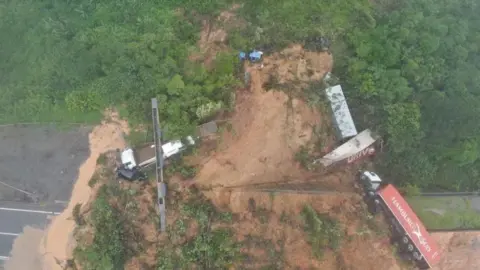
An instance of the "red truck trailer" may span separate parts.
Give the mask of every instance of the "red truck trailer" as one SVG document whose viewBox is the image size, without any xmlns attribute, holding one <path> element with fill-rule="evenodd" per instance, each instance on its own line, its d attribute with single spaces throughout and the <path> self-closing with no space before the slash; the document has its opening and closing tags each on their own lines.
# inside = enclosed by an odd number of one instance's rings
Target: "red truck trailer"
<svg viewBox="0 0 480 270">
<path fill-rule="evenodd" d="M 440 253 L 437 244 L 432 238 L 422 223 L 402 196 L 392 184 L 382 185 L 381 180 L 374 172 L 363 172 L 361 177 L 368 201 L 373 202 L 376 209 L 384 212 L 389 222 L 394 230 L 394 238 L 400 246 L 401 250 L 410 255 L 421 269 L 427 269 L 431 268 L 439 262 L 440 258 Z"/>
</svg>

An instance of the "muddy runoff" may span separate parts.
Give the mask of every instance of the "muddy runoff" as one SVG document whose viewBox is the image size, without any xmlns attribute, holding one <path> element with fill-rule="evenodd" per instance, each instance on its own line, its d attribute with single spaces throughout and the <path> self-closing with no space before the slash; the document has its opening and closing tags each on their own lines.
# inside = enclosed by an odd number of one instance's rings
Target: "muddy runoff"
<svg viewBox="0 0 480 270">
<path fill-rule="evenodd" d="M 116 113 L 106 112 L 106 118 L 109 121 L 104 121 L 93 129 L 89 136 L 90 155 L 86 161 L 80 166 L 79 171 L 78 178 L 74 185 L 69 203 L 66 209 L 52 220 L 50 226 L 44 231 L 27 227 L 21 235 L 15 240 L 11 254 L 11 258 L 5 265 L 5 270 L 60 270 L 64 269 L 66 261 L 71 258 L 75 245 L 75 240 L 73 234 L 76 225 L 72 217 L 72 211 L 76 204 L 85 204 L 92 198 L 93 190 L 87 185 L 95 171 L 97 159 L 102 153 L 119 148 L 125 147 L 124 134 L 128 132 L 128 126 L 125 122 L 120 121 Z"/>
</svg>

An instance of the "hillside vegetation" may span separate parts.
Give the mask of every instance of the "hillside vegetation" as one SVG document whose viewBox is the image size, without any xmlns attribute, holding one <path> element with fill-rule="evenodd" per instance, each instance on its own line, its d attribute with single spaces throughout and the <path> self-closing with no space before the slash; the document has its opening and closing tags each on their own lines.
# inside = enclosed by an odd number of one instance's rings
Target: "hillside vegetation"
<svg viewBox="0 0 480 270">
<path fill-rule="evenodd" d="M 238 86 L 236 50 L 256 47 L 268 53 L 292 43 L 301 43 L 311 50 L 316 50 L 315 38 L 322 35 L 330 38 L 336 66 L 333 72 L 340 77 L 359 130 L 366 128 L 378 130 L 387 144 L 377 162 L 387 178 L 401 184 L 413 184 L 423 189 L 474 190 L 479 188 L 480 120 L 477 116 L 480 106 L 479 4 L 473 0 L 447 1 L 403 0 L 399 1 L 335 0 L 318 1 L 266 0 L 244 0 L 234 13 L 246 22 L 231 30 L 226 43 L 234 50 L 220 53 L 208 69 L 202 62 L 187 59 L 196 49 L 202 23 L 232 6 L 233 1 L 146 1 L 53 1 L 16 0 L 0 3 L 0 32 L 5 38 L 0 41 L 0 123 L 49 121 L 94 123 L 99 120 L 104 108 L 115 105 L 132 124 L 149 123 L 149 98 L 156 96 L 159 100 L 162 123 L 169 138 L 190 133 L 196 124 L 213 114 L 208 108 L 230 109 L 233 90 Z"/>
<path fill-rule="evenodd" d="M 480 68 L 479 54 L 480 24 L 477 15 L 480 10 L 478 3 L 471 1 L 412 1 L 392 1 L 392 5 L 378 6 L 374 14 L 375 21 L 369 28 L 354 29 L 347 34 L 346 41 L 351 49 L 347 59 L 339 69 L 348 85 L 347 89 L 357 122 L 366 127 L 372 127 L 381 131 L 387 141 L 387 150 L 380 160 L 389 177 L 403 183 L 407 182 L 426 189 L 463 190 L 475 190 L 479 188 L 480 121 L 478 117 L 480 86 L 479 82 Z"/>
<path fill-rule="evenodd" d="M 302 44 L 306 50 L 317 51 L 319 37 L 328 37 L 335 64 L 333 72 L 340 80 L 359 131 L 369 128 L 378 132 L 384 139 L 382 151 L 376 158 L 375 168 L 385 179 L 410 190 L 430 190 L 468 191 L 480 189 L 480 84 L 480 2 L 468 0 L 302 0 L 76 0 L 7 0 L 0 3 L 0 71 L 0 124 L 26 122 L 99 123 L 105 108 L 115 107 L 140 132 L 147 130 L 151 122 L 150 99 L 155 96 L 159 100 L 161 124 L 167 140 L 191 134 L 197 125 L 234 108 L 236 94 L 240 88 L 245 77 L 237 56 L 239 50 L 261 49 L 267 55 L 293 44 Z M 338 265 L 356 265 L 361 258 L 377 264 L 378 255 L 357 252 L 370 243 L 354 237 L 361 235 L 372 238 L 372 232 L 383 233 L 370 218 L 372 229 L 357 231 L 352 224 L 366 216 L 356 208 L 361 203 L 334 201 L 335 207 L 319 210 L 304 204 L 302 213 L 280 214 L 248 202 L 251 209 L 244 216 L 215 208 L 202 192 L 170 192 L 168 198 L 169 234 L 158 235 L 158 216 L 152 206 L 156 200 L 155 187 L 149 183 L 118 183 L 108 167 L 109 175 L 92 179 L 90 185 L 98 190 L 96 200 L 85 206 L 78 206 L 73 214 L 78 226 L 75 259 L 84 269 L 142 269 L 142 264 L 159 269 L 224 269 L 245 264 L 252 269 L 282 269 L 287 264 L 282 260 L 289 245 L 304 241 L 312 250 L 298 248 L 306 257 L 310 251 L 319 261 L 325 259 L 324 253 L 335 254 L 342 244 L 350 244 L 351 251 L 345 256 L 332 256 Z M 440 220 L 429 212 L 419 214 L 434 223 L 439 220 L 447 224 L 470 224 L 478 220 L 471 218 L 471 207 L 467 204 L 460 220 L 452 218 L 448 210 Z M 198 46 L 206 30 L 226 30 L 226 40 L 211 45 L 209 55 Z M 197 168 L 179 162 L 178 167 L 171 166 L 167 172 L 176 171 L 191 180 Z M 286 243 L 287 237 L 276 235 L 268 239 L 262 238 L 268 230 L 283 231 L 290 232 L 294 241 Z M 228 10 L 235 20 L 224 25 L 215 19 Z M 217 180 L 234 182 L 233 166 L 226 161 L 228 177 Z M 254 101 L 243 109 L 247 112 L 254 103 L 257 113 L 269 104 Z M 307 168 L 311 160 L 307 151 L 296 156 Z M 340 217 L 344 211 L 349 215 L 344 220 L 324 214 L 333 213 Z M 319 83 L 312 82 L 308 91 L 312 92 Z M 218 172 L 218 167 L 212 167 L 212 179 Z M 424 201 L 418 201 L 419 206 L 431 208 Z M 250 232 L 241 224 L 253 224 Z M 242 240 L 233 235 L 243 231 Z M 258 163 L 272 162 L 263 157 Z M 389 254 L 389 248 L 377 248 Z"/>
<path fill-rule="evenodd" d="M 73 122 L 95 122 L 100 120 L 102 109 L 114 105 L 133 123 L 143 123 L 150 119 L 150 99 L 155 96 L 159 99 L 160 115 L 168 135 L 177 135 L 189 132 L 199 118 L 197 109 L 208 104 L 222 102 L 228 106 L 231 86 L 238 82 L 232 77 L 235 58 L 230 55 L 220 55 L 214 64 L 215 68 L 209 72 L 201 64 L 189 62 L 187 57 L 195 48 L 201 25 L 195 18 L 183 18 L 166 4 L 161 1 L 47 1 L 19 0 L 0 4 L 0 32 L 9 37 L 0 41 L 1 52 L 0 79 L 2 87 L 1 96 L 0 122 L 25 122 L 48 121 Z"/>
<path fill-rule="evenodd" d="M 231 31 L 228 41 L 233 49 L 260 48 L 268 52 L 295 42 L 303 43 L 308 48 L 315 49 L 313 38 L 323 35 L 331 38 L 336 64 L 335 73 L 341 78 L 358 127 L 379 130 L 388 145 L 379 160 L 388 178 L 403 184 L 408 182 L 425 189 L 472 190 L 479 188 L 479 109 L 479 22 L 477 18 L 479 7 L 475 1 L 426 1 L 420 0 L 376 1 L 374 6 L 363 0 L 326 1 L 256 0 L 245 0 L 236 13 L 248 22 Z M 133 123 L 149 122 L 149 99 L 155 95 L 159 100 L 161 117 L 169 137 L 187 134 L 204 116 L 197 111 L 215 103 L 228 108 L 231 93 L 238 81 L 235 77 L 236 59 L 235 54 L 221 54 L 214 63 L 215 68 L 208 70 L 200 63 L 188 61 L 189 54 L 195 50 L 202 21 L 231 6 L 231 1 L 45 1 L 19 0 L 0 3 L 0 32 L 9 38 L 0 40 L 0 74 L 1 90 L 0 123 L 49 121 L 72 122 L 97 122 L 103 108 L 114 105 Z"/>
</svg>

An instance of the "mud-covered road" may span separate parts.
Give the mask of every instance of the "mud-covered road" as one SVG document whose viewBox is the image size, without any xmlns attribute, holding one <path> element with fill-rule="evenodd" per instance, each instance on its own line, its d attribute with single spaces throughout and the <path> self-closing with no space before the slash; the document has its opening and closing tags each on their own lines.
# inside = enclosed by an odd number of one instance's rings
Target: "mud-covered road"
<svg viewBox="0 0 480 270">
<path fill-rule="evenodd" d="M 86 127 L 57 128 L 53 125 L 47 126 L 14 126 L 0 127 L 0 181 L 5 182 L 17 188 L 36 194 L 41 202 L 53 203 L 55 201 L 68 201 L 70 197 L 72 186 L 77 177 L 79 167 L 89 155 L 89 149 L 88 134 L 91 129 Z M 26 195 L 0 184 L 0 201 L 10 200 L 23 201 L 30 199 Z"/>
<path fill-rule="evenodd" d="M 0 181 L 14 187 L 34 194 L 38 201 L 34 205 L 31 197 L 4 185 L 0 184 L 0 240 L 0 267 L 10 255 L 9 254 L 16 236 L 20 235 L 26 226 L 44 230 L 49 222 L 50 217 L 63 210 L 70 198 L 74 182 L 78 177 L 78 168 L 90 155 L 88 135 L 92 128 L 81 127 L 57 128 L 53 126 L 31 126 L 12 126 L 0 127 Z"/>
</svg>

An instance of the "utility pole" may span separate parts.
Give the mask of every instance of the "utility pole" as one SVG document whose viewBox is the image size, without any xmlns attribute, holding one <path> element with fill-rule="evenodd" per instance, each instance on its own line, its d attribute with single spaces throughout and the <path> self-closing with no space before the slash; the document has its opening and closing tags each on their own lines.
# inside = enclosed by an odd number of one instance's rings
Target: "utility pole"
<svg viewBox="0 0 480 270">
<path fill-rule="evenodd" d="M 156 98 L 152 98 L 152 114 L 153 128 L 155 148 L 156 164 L 156 172 L 157 194 L 157 202 L 159 210 L 160 220 L 160 228 L 163 233 L 166 229 L 166 206 L 165 202 L 166 192 L 166 185 L 164 181 L 163 172 L 163 164 L 164 166 L 162 143 L 162 136 L 160 128 L 159 116 L 158 107 L 158 103 Z"/>
</svg>

